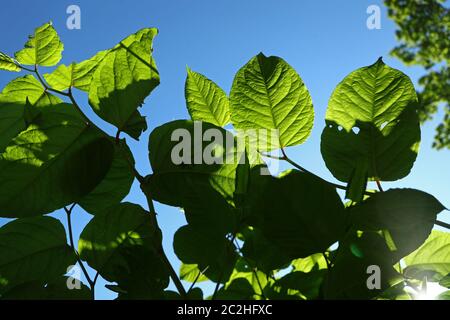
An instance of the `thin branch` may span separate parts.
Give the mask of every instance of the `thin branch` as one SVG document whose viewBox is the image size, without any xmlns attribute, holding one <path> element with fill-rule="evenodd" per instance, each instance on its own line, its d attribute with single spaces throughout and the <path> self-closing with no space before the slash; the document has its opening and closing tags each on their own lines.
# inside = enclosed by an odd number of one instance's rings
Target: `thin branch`
<svg viewBox="0 0 450 320">
<path fill-rule="evenodd" d="M 29 69 L 25 69 L 27 70 L 35 73 L 38 79 L 47 91 L 49 91 L 65 96 L 69 96 L 69 93 L 64 92 L 59 90 L 54 89 L 48 86 L 47 84 L 41 76 L 38 70 L 37 64 L 36 66 L 35 64 L 34 70 Z"/>
<path fill-rule="evenodd" d="M 201 275 L 202 275 L 208 270 L 209 266 L 208 266 L 202 270 L 199 270 L 198 275 L 197 273 L 196 277 L 193 282 L 189 288 L 187 292 L 188 295 L 194 287 Z"/>
<path fill-rule="evenodd" d="M 381 183 L 378 179 L 378 178 L 375 180 L 378 188 L 380 192 L 384 192 L 383 188 L 382 187 Z"/>
<path fill-rule="evenodd" d="M 212 296 L 211 300 L 215 300 L 221 284 L 221 279 L 223 275 L 223 272 L 222 272 L 218 281 L 216 284 L 213 295 Z"/>
<path fill-rule="evenodd" d="M 258 276 L 257 271 L 258 271 L 257 268 L 252 268 L 252 271 L 256 279 L 261 292 L 261 297 L 262 297 L 267 300 L 267 298 L 265 297 L 263 289 Z M 235 238 L 234 244 L 238 250 L 242 257 L 247 263 L 249 266 L 251 265 L 247 258 L 243 255 L 241 248 L 238 243 L 236 239 Z M 266 276 L 267 278 L 267 275 Z"/>
<path fill-rule="evenodd" d="M 174 283 L 179 293 L 183 299 L 187 299 L 187 294 L 179 278 L 177 273 L 174 269 L 166 255 L 162 246 L 162 244 L 160 244 L 158 252 L 164 264 L 165 264 L 169 271 L 170 276 Z M 152 198 L 150 194 L 144 190 L 142 183 L 141 185 L 141 189 L 146 197 L 149 209 L 151 220 L 154 227 L 160 229 L 156 218 L 157 214 L 154 207 Z"/>
<path fill-rule="evenodd" d="M 283 155 L 282 157 L 274 156 L 268 154 L 260 153 L 264 156 L 270 158 L 279 160 L 283 160 L 289 163 L 296 168 L 301 171 L 317 178 L 334 187 L 338 189 L 345 190 L 347 190 L 347 187 L 334 183 L 328 181 L 320 177 L 308 170 L 298 164 L 288 157 L 283 148 L 281 148 L 281 151 Z M 369 192 L 365 191 L 365 194 L 370 194 Z"/>
<path fill-rule="evenodd" d="M 435 224 L 445 228 L 450 229 L 450 224 L 437 220 L 435 223 Z"/>
<path fill-rule="evenodd" d="M 102 132 L 106 134 L 106 133 L 95 125 L 90 120 L 84 113 L 76 101 L 74 97 L 72 92 L 72 88 L 69 88 L 68 95 L 69 98 L 71 102 L 75 107 L 80 114 L 85 120 L 88 125 L 92 125 L 97 129 Z"/>
<path fill-rule="evenodd" d="M 215 300 L 217 294 L 219 290 L 220 285 L 223 279 L 222 279 L 224 275 L 224 270 L 223 268 L 220 274 L 219 278 L 216 284 L 214 292 L 212 296 L 212 300 Z M 236 233 L 235 231 L 231 239 L 231 243 L 234 247 L 234 242 L 237 235 L 237 231 Z M 227 249 L 227 253 L 229 253 L 228 251 Z"/>
<path fill-rule="evenodd" d="M 18 67 L 29 72 L 32 72 L 33 74 L 34 70 L 21 65 L 17 63 L 15 63 L 17 67 Z"/>
<path fill-rule="evenodd" d="M 162 260 L 165 264 L 166 266 L 169 270 L 170 277 L 171 277 L 179 293 L 183 299 L 188 299 L 188 297 L 185 289 L 179 278 L 177 273 L 174 269 L 167 257 L 161 245 L 159 254 L 160 254 Z"/>
<path fill-rule="evenodd" d="M 95 299 L 95 283 L 96 279 L 92 281 L 83 263 L 82 262 L 78 252 L 75 247 L 74 243 L 72 227 L 71 216 L 72 211 L 76 204 L 74 203 L 68 210 L 65 206 L 64 208 L 67 218 L 69 237 L 70 245 L 75 254 L 77 261 L 80 266 L 85 277 L 89 284 L 91 291 L 92 298 Z"/>
</svg>

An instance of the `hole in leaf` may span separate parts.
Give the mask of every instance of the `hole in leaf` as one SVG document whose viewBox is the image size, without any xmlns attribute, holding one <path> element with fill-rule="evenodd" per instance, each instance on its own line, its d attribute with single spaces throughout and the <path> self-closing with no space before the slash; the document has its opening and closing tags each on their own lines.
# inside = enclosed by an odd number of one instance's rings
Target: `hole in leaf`
<svg viewBox="0 0 450 320">
<path fill-rule="evenodd" d="M 341 131 L 343 130 L 343 127 L 342 126 L 338 126 L 338 130 Z"/>
<path fill-rule="evenodd" d="M 360 131 L 360 128 L 358 127 L 353 127 L 352 130 L 354 134 L 358 135 Z"/>
<path fill-rule="evenodd" d="M 387 121 L 386 121 L 382 123 L 380 127 L 381 130 L 383 130 L 386 126 L 388 123 Z"/>
</svg>

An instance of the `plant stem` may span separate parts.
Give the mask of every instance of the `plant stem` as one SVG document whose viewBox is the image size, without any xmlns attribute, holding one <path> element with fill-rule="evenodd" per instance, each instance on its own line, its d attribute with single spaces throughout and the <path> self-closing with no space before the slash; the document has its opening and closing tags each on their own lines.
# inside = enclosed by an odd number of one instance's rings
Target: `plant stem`
<svg viewBox="0 0 450 320">
<path fill-rule="evenodd" d="M 435 224 L 440 226 L 442 227 L 446 227 L 444 228 L 450 229 L 450 224 L 437 220 L 436 220 Z"/>
<path fill-rule="evenodd" d="M 212 296 L 212 300 L 215 300 L 217 294 L 219 290 L 220 285 L 222 281 L 222 279 L 224 275 L 224 269 L 222 269 L 222 271 L 216 284 L 214 292 Z M 234 241 L 237 235 L 237 232 L 234 232 L 232 237 L 231 239 L 231 243 L 233 246 L 234 248 Z M 229 253 L 228 249 L 227 252 Z"/>
<path fill-rule="evenodd" d="M 34 70 L 28 69 L 24 69 L 26 70 L 35 73 L 41 83 L 47 91 L 49 91 L 60 94 L 60 95 L 69 96 L 69 93 L 68 93 L 54 89 L 49 87 L 45 81 L 44 81 L 39 72 L 38 69 L 37 65 L 35 65 L 34 68 Z"/>
<path fill-rule="evenodd" d="M 347 187 L 337 184 L 328 181 L 320 177 L 308 170 L 301 166 L 297 163 L 288 157 L 283 148 L 281 148 L 281 151 L 283 155 L 282 157 L 278 157 L 267 154 L 261 154 L 264 156 L 270 158 L 279 160 L 283 160 L 289 163 L 296 168 L 301 171 L 315 177 L 332 186 L 338 189 L 345 190 L 347 190 Z M 369 192 L 365 191 L 365 194 L 370 194 Z"/>
<path fill-rule="evenodd" d="M 193 282 L 189 288 L 187 292 L 189 294 L 194 287 L 200 277 L 200 276 L 204 274 L 204 272 L 206 272 L 209 267 L 208 265 L 204 270 L 199 270 L 199 271 L 196 277 Z"/>
<path fill-rule="evenodd" d="M 64 208 L 67 218 L 69 237 L 70 245 L 75 254 L 77 261 L 80 266 L 85 277 L 89 284 L 91 291 L 92 298 L 94 301 L 95 297 L 95 283 L 98 276 L 98 271 L 94 281 L 92 281 L 84 265 L 81 260 L 78 252 L 75 247 L 74 243 L 72 227 L 71 216 L 72 211 L 76 204 L 74 203 L 68 210 L 65 206 Z"/>
<path fill-rule="evenodd" d="M 378 178 L 375 180 L 378 188 L 380 192 L 384 192 L 380 181 L 378 179 Z"/>
<path fill-rule="evenodd" d="M 167 257 L 161 245 L 160 250 L 160 255 L 162 260 L 166 265 L 169 270 L 170 277 L 171 277 L 181 297 L 186 300 L 188 299 L 188 296 L 179 278 L 177 273 L 174 269 Z"/>
<path fill-rule="evenodd" d="M 174 269 L 166 255 L 163 248 L 162 243 L 161 243 L 158 249 L 158 253 L 164 264 L 165 264 L 169 271 L 170 276 L 180 294 L 183 299 L 188 299 L 187 294 L 179 278 L 177 273 Z M 150 194 L 144 190 L 142 183 L 141 185 L 141 189 L 146 197 L 152 222 L 155 228 L 160 229 L 156 218 L 157 214 L 154 207 L 152 198 Z"/>
<path fill-rule="evenodd" d="M 264 292 L 257 273 L 258 269 L 255 267 L 256 268 L 252 268 L 252 271 L 255 277 L 256 277 L 257 283 L 260 289 L 261 293 L 261 297 L 267 300 L 267 299 L 264 294 Z M 235 239 L 234 244 L 235 246 L 238 250 L 242 257 L 246 262 L 249 266 L 251 266 L 250 262 L 248 260 L 243 254 L 241 248 Z"/>
</svg>

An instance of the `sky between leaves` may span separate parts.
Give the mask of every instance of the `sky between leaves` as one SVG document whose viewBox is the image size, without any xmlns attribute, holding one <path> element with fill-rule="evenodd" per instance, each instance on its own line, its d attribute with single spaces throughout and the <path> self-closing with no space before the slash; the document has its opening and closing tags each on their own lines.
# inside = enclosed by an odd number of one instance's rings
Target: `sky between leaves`
<svg viewBox="0 0 450 320">
<path fill-rule="evenodd" d="M 186 75 L 186 65 L 215 81 L 228 93 L 236 71 L 258 52 L 282 57 L 300 74 L 311 94 L 315 111 L 314 129 L 307 142 L 300 146 L 287 149 L 288 155 L 303 166 L 330 181 L 335 181 L 326 168 L 320 153 L 320 141 L 327 103 L 334 87 L 350 72 L 357 68 L 372 64 L 381 56 L 387 64 L 406 73 L 415 82 L 422 74 L 422 68 L 406 67 L 399 61 L 391 58 L 388 53 L 395 45 L 395 24 L 387 18 L 385 7 L 381 0 L 313 1 L 283 0 L 210 1 L 206 0 L 179 1 L 174 0 L 94 1 L 16 1 L 2 3 L 0 14 L 0 43 L 2 51 L 11 55 L 23 47 L 28 35 L 37 27 L 51 20 L 65 46 L 61 63 L 67 64 L 88 58 L 99 51 L 113 46 L 126 36 L 144 27 L 157 27 L 160 32 L 154 43 L 154 55 L 161 77 L 161 84 L 150 96 L 141 110 L 147 118 L 149 128 L 139 143 L 127 138 L 136 160 L 138 170 L 142 175 L 150 173 L 147 151 L 148 135 L 152 128 L 172 120 L 189 118 L 184 99 L 184 83 Z M 431 150 L 436 120 L 422 125 L 422 140 L 418 157 L 410 175 L 395 183 L 384 183 L 383 187 L 412 187 L 431 193 L 446 206 L 450 208 L 450 150 Z M 173 265 L 178 269 L 179 262 L 172 250 L 173 233 L 186 222 L 178 209 L 156 204 L 158 219 L 164 235 L 164 246 Z M 81 7 L 81 30 L 67 30 L 66 25 L 66 9 L 71 3 Z M 382 11 L 381 30 L 370 30 L 366 28 L 367 8 L 371 4 L 379 5 Z M 88 105 L 86 95 L 78 94 L 77 98 L 86 114 L 103 129 L 111 134 L 115 133 L 114 128 L 97 117 Z M 74 210 L 74 232 L 77 237 L 91 217 L 78 208 Z M 126 200 L 145 206 L 145 199 L 136 182 Z M 96 288 L 96 299 L 113 299 L 116 295 L 104 287 L 105 281 L 98 281 Z M 19 74 L 0 72 L 0 85 L 1 89 Z M 444 212 L 438 216 L 439 220 L 450 222 L 450 213 Z M 52 215 L 65 221 L 63 213 L 57 212 Z M 212 288 L 202 285 L 207 294 Z M 0 218 L 0 226 L 8 221 Z M 442 118 L 442 112 L 436 115 L 436 119 Z M 281 169 L 289 168 L 283 163 Z"/>
</svg>

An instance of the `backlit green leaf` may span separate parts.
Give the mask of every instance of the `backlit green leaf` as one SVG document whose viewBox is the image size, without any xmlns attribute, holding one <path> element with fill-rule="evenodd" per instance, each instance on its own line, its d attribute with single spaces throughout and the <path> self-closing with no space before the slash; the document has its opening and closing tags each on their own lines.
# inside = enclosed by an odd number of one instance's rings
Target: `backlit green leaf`
<svg viewBox="0 0 450 320">
<path fill-rule="evenodd" d="M 435 223 L 437 214 L 446 208 L 433 196 L 421 191 L 413 189 L 391 189 L 384 192 L 374 194 L 369 198 L 360 204 L 350 209 L 351 216 L 351 220 L 357 230 L 370 231 L 387 230 L 392 238 L 392 250 L 397 260 L 418 248 L 428 237 Z"/>
<path fill-rule="evenodd" d="M 51 104 L 41 99 L 45 105 L 39 106 L 41 114 L 38 120 L 12 140 L 4 153 L 0 154 L 0 216 L 7 217 L 22 217 L 45 214 L 77 201 L 93 190 L 104 177 L 110 168 L 114 150 L 111 142 L 92 127 L 87 125 L 72 105 L 63 103 L 57 104 Z"/>
<path fill-rule="evenodd" d="M 320 295 L 320 289 L 325 277 L 326 271 L 322 270 L 318 270 L 308 273 L 297 271 L 291 272 L 279 279 L 269 286 L 266 289 L 264 293 L 269 299 L 280 300 L 290 300 L 294 299 L 305 300 L 318 299 Z"/>
<path fill-rule="evenodd" d="M 138 298 L 142 299 L 153 298 L 161 298 L 164 290 L 169 283 L 168 274 L 159 255 L 159 247 L 161 243 L 161 235 L 159 229 L 153 225 L 149 213 L 137 205 L 129 203 L 122 203 L 97 214 L 88 224 L 81 234 L 78 246 L 81 259 L 87 261 L 89 265 L 98 271 L 100 275 L 108 281 L 116 282 L 124 292 L 119 298 L 124 299 Z"/>
<path fill-rule="evenodd" d="M 54 66 L 61 60 L 64 47 L 57 33 L 50 22 L 43 25 L 35 29 L 34 34 L 30 35 L 24 49 L 16 52 L 15 57 L 20 64 L 27 65 Z"/>
<path fill-rule="evenodd" d="M 0 95 L 0 152 L 3 152 L 6 147 L 11 141 L 15 137 L 22 131 L 26 129 L 26 123 L 24 117 L 25 107 L 27 99 L 33 105 L 44 93 L 44 87 L 33 76 L 29 75 L 28 76 L 17 78 L 8 83 Z"/>
<path fill-rule="evenodd" d="M 159 83 L 159 75 L 152 54 L 152 46 L 153 38 L 157 35 L 157 30 L 153 28 L 143 29 L 121 41 L 119 44 L 102 56 L 97 65 L 90 63 L 87 69 L 91 70 L 95 68 L 92 77 L 89 89 L 89 102 L 94 111 L 103 119 L 114 125 L 121 131 L 128 133 L 130 122 L 136 123 L 136 109 L 143 104 L 145 99 Z M 96 55 L 95 59 L 100 58 Z M 136 137 L 135 133 L 131 136 Z"/>
<path fill-rule="evenodd" d="M 201 74 L 191 70 L 188 67 L 185 88 L 185 96 L 188 110 L 192 120 L 203 121 L 208 122 L 220 127 L 227 125 L 230 121 L 229 101 L 225 92 L 215 83 Z"/>
<path fill-rule="evenodd" d="M 326 117 L 326 126 L 323 131 L 321 141 L 321 152 L 327 166 L 336 179 L 345 182 L 351 182 L 355 180 L 361 186 L 360 179 L 353 176 L 363 177 L 367 176 L 369 180 L 394 181 L 404 177 L 410 172 L 417 155 L 420 139 L 420 130 L 418 117 L 416 113 L 417 103 L 417 96 L 411 80 L 403 73 L 386 65 L 379 59 L 375 64 L 357 70 L 349 74 L 335 89 L 329 101 Z"/>
<path fill-rule="evenodd" d="M 269 140 L 265 146 L 261 144 L 260 149 L 263 151 L 301 144 L 306 140 L 312 130 L 314 115 L 312 101 L 308 91 L 302 80 L 295 70 L 281 58 L 273 56 L 267 57 L 260 53 L 239 70 L 235 77 L 230 94 L 231 110 L 231 118 L 235 128 L 244 130 L 259 129 L 279 129 L 278 136 L 273 142 Z"/>
<path fill-rule="evenodd" d="M 76 258 L 73 251 L 67 244 L 66 235 L 63 225 L 56 219 L 49 217 L 33 217 L 31 218 L 18 219 L 4 225 L 0 229 L 0 295 L 10 289 L 18 285 L 33 281 L 39 281 L 46 282 L 63 275 L 67 272 L 68 267 L 75 264 Z"/>
<path fill-rule="evenodd" d="M 5 54 L 1 52 L 0 53 L 0 70 L 5 70 L 9 71 L 20 72 L 21 70 L 21 68 L 15 63 L 14 59 Z"/>
<path fill-rule="evenodd" d="M 51 74 L 44 74 L 44 77 L 49 86 L 56 90 L 63 91 L 73 86 L 74 77 L 73 72 L 74 74 L 74 64 L 67 66 L 61 63 Z"/>
<path fill-rule="evenodd" d="M 305 272 L 309 272 L 312 270 L 318 270 L 327 269 L 327 263 L 323 254 L 321 253 L 317 253 L 312 255 L 305 258 L 302 258 L 294 260 L 291 264 L 295 270 Z"/>
<path fill-rule="evenodd" d="M 407 267 L 404 272 L 406 276 L 421 279 L 426 275 L 429 280 L 436 280 L 438 281 L 448 274 L 450 273 L 450 233 L 441 231 L 433 230 L 428 238 L 423 245 L 409 255 L 404 259 Z"/>
<path fill-rule="evenodd" d="M 182 263 L 180 267 L 180 279 L 185 281 L 198 283 L 201 282 L 206 281 L 209 279 L 204 275 L 203 271 L 205 271 L 199 269 L 197 264 L 188 264 Z"/>
</svg>

